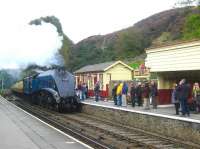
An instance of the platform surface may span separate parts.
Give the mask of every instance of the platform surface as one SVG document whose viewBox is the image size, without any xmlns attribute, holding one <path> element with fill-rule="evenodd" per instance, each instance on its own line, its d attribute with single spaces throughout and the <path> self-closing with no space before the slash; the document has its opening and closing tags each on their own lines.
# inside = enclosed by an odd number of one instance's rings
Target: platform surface
<svg viewBox="0 0 200 149">
<path fill-rule="evenodd" d="M 181 117 L 181 113 L 180 111 L 180 115 L 175 115 L 175 109 L 173 104 L 169 105 L 159 105 L 157 109 L 153 109 L 152 105 L 150 105 L 150 110 L 145 110 L 144 107 L 137 107 L 139 106 L 132 107 L 131 105 L 127 105 L 127 107 L 118 106 L 114 105 L 114 102 L 110 100 L 106 100 L 106 101 L 101 100 L 97 102 L 92 98 L 90 98 L 83 101 L 81 103 L 88 104 L 99 106 L 103 106 L 108 108 L 112 108 L 122 110 L 144 114 L 159 116 L 169 118 L 181 120 L 194 122 L 199 123 L 200 123 L 200 113 L 196 114 L 193 113 L 195 112 L 191 112 L 190 117 Z"/>
<path fill-rule="evenodd" d="M 64 133 L 57 130 L 56 129 L 49 126 L 35 118 L 36 117 L 31 116 L 11 103 L 0 97 L 0 148 L 3 149 L 83 149 L 90 148 L 90 147 L 81 142 L 80 142 Z"/>
</svg>

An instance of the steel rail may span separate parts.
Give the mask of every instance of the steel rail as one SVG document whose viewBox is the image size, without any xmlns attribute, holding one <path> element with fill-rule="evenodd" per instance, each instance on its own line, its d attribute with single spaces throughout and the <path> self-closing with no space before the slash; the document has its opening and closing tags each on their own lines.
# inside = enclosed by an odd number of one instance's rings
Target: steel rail
<svg viewBox="0 0 200 149">
<path fill-rule="evenodd" d="M 51 118 L 48 118 L 48 117 L 44 115 L 43 111 L 33 110 L 34 109 L 30 106 L 26 106 L 22 104 L 21 104 L 18 102 L 12 102 L 16 105 L 26 111 L 43 120 L 49 124 L 50 124 L 59 129 L 70 135 L 71 135 L 77 139 L 82 141 L 87 144 L 95 148 L 100 149 L 109 149 L 111 148 L 93 139 L 92 138 L 82 134 L 76 130 L 73 130 L 73 129 L 63 125 L 64 124 L 62 124 Z"/>
</svg>

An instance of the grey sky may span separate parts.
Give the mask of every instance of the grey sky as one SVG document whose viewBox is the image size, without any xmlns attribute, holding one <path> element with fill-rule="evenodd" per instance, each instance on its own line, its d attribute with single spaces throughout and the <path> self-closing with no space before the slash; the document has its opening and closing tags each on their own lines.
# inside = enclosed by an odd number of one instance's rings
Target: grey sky
<svg viewBox="0 0 200 149">
<path fill-rule="evenodd" d="M 0 40 L 3 41 L 0 45 L 0 68 L 5 67 L 9 67 L 14 68 L 24 63 L 35 62 L 39 64 L 43 64 L 50 59 L 57 49 L 61 47 L 61 41 L 62 37 L 59 37 L 54 27 L 50 25 L 46 24 L 39 27 L 31 26 L 27 25 L 30 20 L 41 17 L 41 16 L 54 15 L 60 19 L 65 33 L 75 43 L 89 36 L 100 34 L 104 34 L 119 30 L 130 26 L 138 21 L 161 11 L 173 8 L 174 0 L 141 0 L 137 1 L 131 0 L 16 0 L 2 0 L 0 3 L 0 16 L 1 20 L 0 29 Z"/>
</svg>

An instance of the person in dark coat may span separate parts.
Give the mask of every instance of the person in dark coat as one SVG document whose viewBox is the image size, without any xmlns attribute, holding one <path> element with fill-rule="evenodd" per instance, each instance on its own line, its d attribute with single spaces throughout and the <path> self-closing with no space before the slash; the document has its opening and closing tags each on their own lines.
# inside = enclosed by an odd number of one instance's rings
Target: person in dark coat
<svg viewBox="0 0 200 149">
<path fill-rule="evenodd" d="M 86 90 L 85 95 L 87 99 L 88 97 L 88 85 L 86 83 Z"/>
<path fill-rule="evenodd" d="M 177 89 L 178 88 L 177 84 L 174 84 L 173 87 L 173 89 L 171 97 L 172 103 L 175 105 L 176 115 L 179 115 L 179 110 L 180 106 L 179 99 L 179 95 Z"/>
<path fill-rule="evenodd" d="M 150 101 L 149 97 L 150 93 L 149 83 L 146 82 L 144 85 L 143 89 L 142 90 L 142 97 L 144 101 L 144 108 L 145 110 L 149 110 L 150 108 Z"/>
<path fill-rule="evenodd" d="M 128 86 L 126 82 L 124 82 L 122 88 L 122 106 L 125 106 L 126 108 L 127 104 L 127 98 L 126 100 L 128 91 Z"/>
<path fill-rule="evenodd" d="M 83 83 L 81 89 L 81 91 L 82 95 L 81 93 L 82 98 L 80 99 L 85 100 L 86 98 L 86 94 L 87 90 L 86 85 L 87 84 Z"/>
<path fill-rule="evenodd" d="M 78 94 L 78 96 L 81 101 L 82 99 L 82 83 L 80 81 L 77 88 Z"/>
<path fill-rule="evenodd" d="M 190 88 L 189 84 L 186 83 L 186 79 L 182 79 L 179 84 L 178 88 L 179 96 L 182 110 L 182 114 L 184 117 L 186 113 L 188 117 L 189 116 L 190 116 L 189 106 L 188 102 L 190 90 Z"/>
<path fill-rule="evenodd" d="M 136 88 L 134 84 L 132 82 L 131 86 L 130 93 L 132 106 L 135 107 L 136 97 Z"/>
<path fill-rule="evenodd" d="M 138 104 L 138 106 L 142 106 L 143 103 L 142 98 L 142 91 L 141 82 L 139 82 L 136 88 L 136 96 Z"/>
<path fill-rule="evenodd" d="M 152 104 L 154 109 L 157 109 L 157 96 L 158 92 L 156 83 L 153 81 L 151 81 L 150 90 L 150 96 L 152 100 Z"/>
<path fill-rule="evenodd" d="M 95 85 L 94 91 L 95 95 L 95 101 L 98 102 L 99 101 L 100 91 L 100 83 L 98 81 Z"/>
<path fill-rule="evenodd" d="M 116 93 L 118 85 L 117 83 L 115 84 L 114 85 L 114 86 L 112 90 L 112 95 L 114 102 L 115 105 L 117 105 L 117 94 Z"/>
</svg>

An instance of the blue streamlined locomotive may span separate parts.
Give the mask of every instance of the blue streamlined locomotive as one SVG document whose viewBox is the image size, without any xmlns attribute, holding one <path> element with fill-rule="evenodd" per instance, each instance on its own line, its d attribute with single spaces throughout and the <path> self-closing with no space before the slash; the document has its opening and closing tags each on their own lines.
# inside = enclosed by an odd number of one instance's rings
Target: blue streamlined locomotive
<svg viewBox="0 0 200 149">
<path fill-rule="evenodd" d="M 59 113 L 66 109 L 69 110 L 80 110 L 80 102 L 79 98 L 76 97 L 75 90 L 75 80 L 74 76 L 70 73 L 66 71 L 57 69 L 53 69 L 55 70 L 49 70 L 30 77 L 24 78 L 23 81 L 23 92 L 26 96 L 30 96 L 33 103 L 41 105 L 58 109 Z"/>
</svg>

